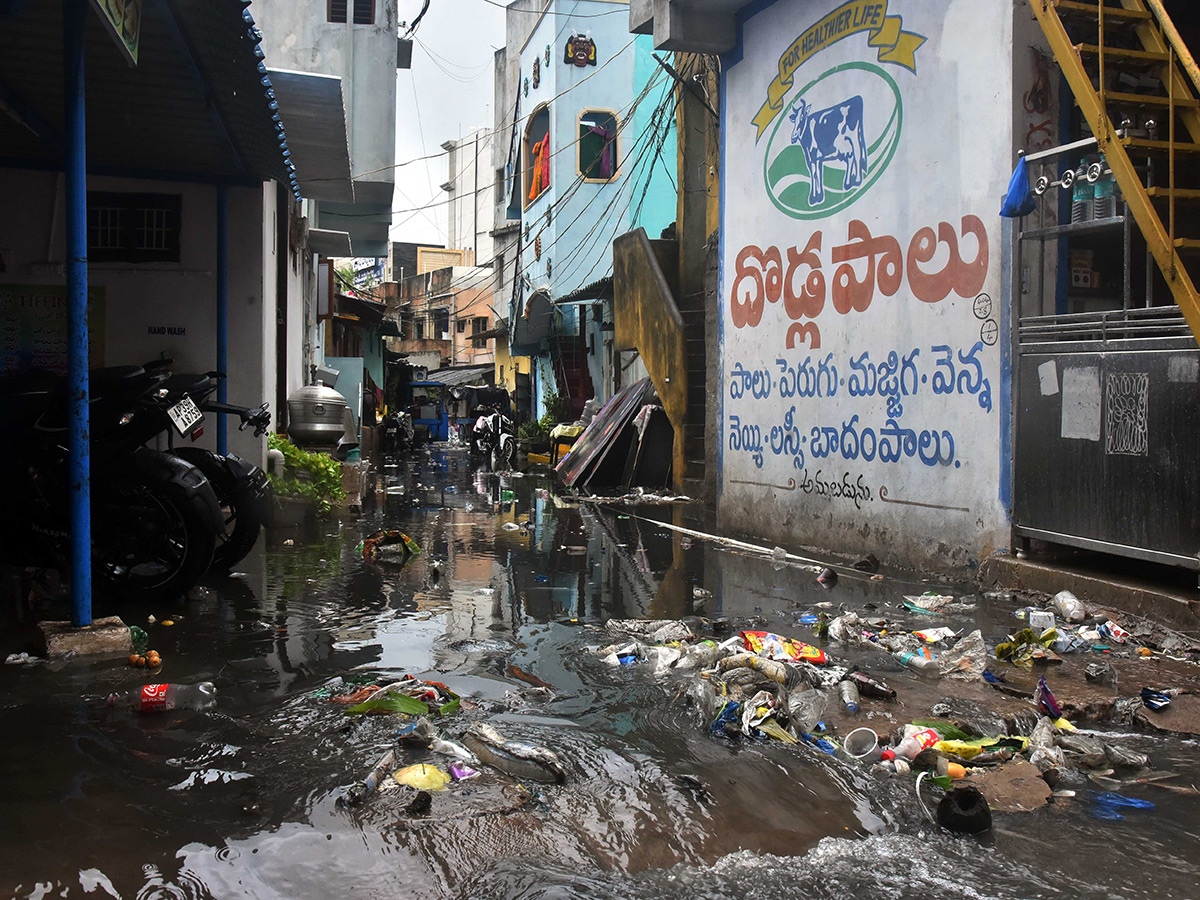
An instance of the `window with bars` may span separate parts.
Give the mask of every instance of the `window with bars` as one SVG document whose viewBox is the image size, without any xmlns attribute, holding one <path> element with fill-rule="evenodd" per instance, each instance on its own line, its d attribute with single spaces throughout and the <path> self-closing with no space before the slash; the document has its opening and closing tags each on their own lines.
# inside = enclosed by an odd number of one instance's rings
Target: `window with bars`
<svg viewBox="0 0 1200 900">
<path fill-rule="evenodd" d="M 328 0 L 327 11 L 327 21 L 335 23 L 346 23 L 348 12 L 352 10 L 352 19 L 354 25 L 374 25 L 374 8 L 375 0 L 352 0 L 352 5 L 350 0 Z"/>
<path fill-rule="evenodd" d="M 484 316 L 477 316 L 472 319 L 472 334 L 477 335 L 488 330 L 488 319 Z M 472 343 L 473 347 L 478 348 L 487 348 L 487 339 L 473 338 Z"/>
<path fill-rule="evenodd" d="M 93 262 L 176 262 L 180 261 L 181 196 L 173 194 L 98 192 L 88 192 L 88 259 Z"/>
</svg>

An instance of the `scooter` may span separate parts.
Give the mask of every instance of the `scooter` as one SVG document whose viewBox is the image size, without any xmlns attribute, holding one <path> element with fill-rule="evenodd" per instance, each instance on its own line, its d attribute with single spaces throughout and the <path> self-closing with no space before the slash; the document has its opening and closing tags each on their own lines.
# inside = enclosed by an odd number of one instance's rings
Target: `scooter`
<svg viewBox="0 0 1200 900">
<path fill-rule="evenodd" d="M 478 417 L 474 426 L 472 436 L 472 453 L 488 455 L 493 470 L 511 469 L 515 459 L 516 447 L 516 436 L 514 422 L 501 412 L 494 411 Z"/>
<path fill-rule="evenodd" d="M 406 412 L 389 412 L 384 418 L 382 423 L 384 432 L 383 447 L 384 454 L 390 456 L 398 456 L 406 453 L 413 447 L 414 431 L 411 415 Z"/>
<path fill-rule="evenodd" d="M 118 600 L 171 600 L 190 589 L 209 567 L 223 523 L 215 492 L 202 471 L 183 458 L 144 446 L 147 419 L 163 415 L 188 419 L 190 400 L 168 406 L 159 392 L 165 375 L 135 365 L 90 372 L 89 441 L 93 589 Z M 67 389 L 63 379 L 44 373 L 24 373 L 0 378 L 0 427 L 9 438 L 0 461 L 0 476 L 6 486 L 6 515 L 0 519 L 0 557 L 17 565 L 63 568 L 71 550 L 71 459 L 67 445 Z"/>
</svg>

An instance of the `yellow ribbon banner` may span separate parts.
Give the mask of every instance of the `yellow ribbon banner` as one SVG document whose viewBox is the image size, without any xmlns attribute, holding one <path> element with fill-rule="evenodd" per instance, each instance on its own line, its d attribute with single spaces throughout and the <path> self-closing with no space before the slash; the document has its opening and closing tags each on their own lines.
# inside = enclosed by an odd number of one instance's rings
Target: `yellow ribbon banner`
<svg viewBox="0 0 1200 900">
<path fill-rule="evenodd" d="M 916 72 L 915 51 L 927 40 L 924 36 L 902 30 L 902 17 L 887 15 L 888 0 L 850 0 L 829 13 L 801 34 L 781 55 L 778 65 L 779 72 L 768 87 L 767 99 L 752 120 L 759 130 L 756 140 L 761 138 L 767 127 L 783 109 L 786 95 L 793 85 L 793 75 L 809 58 L 840 40 L 862 32 L 868 32 L 868 46 L 878 48 L 878 62 L 897 64 Z"/>
</svg>

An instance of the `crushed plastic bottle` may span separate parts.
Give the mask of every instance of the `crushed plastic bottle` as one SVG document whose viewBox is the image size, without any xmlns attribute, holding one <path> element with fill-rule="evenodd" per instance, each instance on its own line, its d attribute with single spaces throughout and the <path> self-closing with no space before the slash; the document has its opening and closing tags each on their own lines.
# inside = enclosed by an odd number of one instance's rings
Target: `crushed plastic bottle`
<svg viewBox="0 0 1200 900">
<path fill-rule="evenodd" d="M 858 688 L 856 684 L 853 680 L 844 680 L 839 683 L 838 688 L 839 697 L 843 710 L 850 715 L 856 715 L 860 707 L 860 697 Z"/>
<path fill-rule="evenodd" d="M 891 655 L 903 666 L 925 674 L 936 675 L 940 674 L 940 667 L 938 662 L 934 659 L 912 651 L 897 651 Z"/>
<path fill-rule="evenodd" d="M 884 750 L 881 754 L 881 760 L 888 761 L 898 757 L 908 760 L 915 758 L 922 751 L 928 749 L 941 740 L 941 736 L 935 730 L 926 728 L 915 732 L 901 740 L 895 747 Z"/>
<path fill-rule="evenodd" d="M 212 682 L 203 682 L 193 685 L 165 684 L 150 684 L 122 694 L 114 693 L 108 696 L 108 706 L 123 706 L 142 713 L 155 713 L 178 709 L 188 709 L 201 710 L 213 707 L 216 702 L 216 688 Z"/>
<path fill-rule="evenodd" d="M 1082 622 L 1086 617 L 1086 610 L 1082 602 L 1072 592 L 1064 590 L 1057 593 L 1052 599 L 1051 604 L 1056 613 L 1065 620 L 1072 623 Z"/>
</svg>

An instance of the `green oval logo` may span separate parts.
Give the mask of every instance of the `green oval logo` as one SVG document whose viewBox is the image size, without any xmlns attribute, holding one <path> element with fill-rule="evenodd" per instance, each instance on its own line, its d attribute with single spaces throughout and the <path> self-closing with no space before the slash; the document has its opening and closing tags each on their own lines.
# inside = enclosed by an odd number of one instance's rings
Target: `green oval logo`
<svg viewBox="0 0 1200 900">
<path fill-rule="evenodd" d="M 846 208 L 873 185 L 888 167 L 898 146 L 902 122 L 902 101 L 897 83 L 882 69 L 866 62 L 850 62 L 832 68 L 802 87 L 786 104 L 768 141 L 764 162 L 764 178 L 768 194 L 776 207 L 795 219 L 819 219 Z"/>
</svg>

